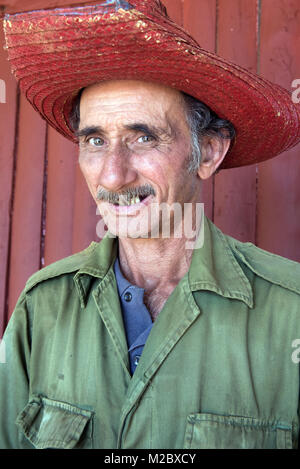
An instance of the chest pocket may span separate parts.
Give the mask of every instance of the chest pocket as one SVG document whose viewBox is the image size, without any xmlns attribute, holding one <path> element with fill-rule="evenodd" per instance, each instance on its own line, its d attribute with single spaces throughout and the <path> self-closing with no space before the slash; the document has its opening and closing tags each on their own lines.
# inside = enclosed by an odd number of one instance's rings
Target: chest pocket
<svg viewBox="0 0 300 469">
<path fill-rule="evenodd" d="M 192 414 L 188 416 L 186 431 L 185 435 L 184 448 L 193 449 L 292 449 L 292 428 L 289 424 L 279 423 L 274 424 L 247 417 L 227 416 L 203 413 L 204 414 Z"/>
<path fill-rule="evenodd" d="M 26 438 L 36 449 L 65 449 L 80 448 L 85 449 L 92 448 L 92 423 L 91 421 L 93 413 L 91 411 L 82 409 L 76 406 L 42 397 L 36 397 L 30 401 L 19 415 L 16 422 L 22 432 Z"/>
</svg>

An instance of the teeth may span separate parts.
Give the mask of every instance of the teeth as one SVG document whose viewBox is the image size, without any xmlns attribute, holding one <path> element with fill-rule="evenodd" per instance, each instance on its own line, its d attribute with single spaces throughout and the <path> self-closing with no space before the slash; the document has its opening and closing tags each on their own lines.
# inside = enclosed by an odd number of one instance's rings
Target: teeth
<svg viewBox="0 0 300 469">
<path fill-rule="evenodd" d="M 140 203 L 140 199 L 139 197 L 129 198 L 128 200 L 128 198 L 124 196 L 120 196 L 119 199 L 118 205 L 121 206 L 129 206 L 134 205 Z"/>
</svg>

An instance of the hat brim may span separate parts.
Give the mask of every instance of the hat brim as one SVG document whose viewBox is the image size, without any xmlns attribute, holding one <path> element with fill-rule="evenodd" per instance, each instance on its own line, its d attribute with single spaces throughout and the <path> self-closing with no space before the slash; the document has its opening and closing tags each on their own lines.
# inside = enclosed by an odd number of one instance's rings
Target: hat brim
<svg viewBox="0 0 300 469">
<path fill-rule="evenodd" d="M 7 17 L 4 24 L 8 54 L 15 75 L 28 100 L 47 122 L 65 137 L 76 142 L 76 138 L 68 122 L 73 99 L 82 88 L 103 81 L 132 79 L 159 82 L 189 94 L 202 101 L 221 117 L 230 120 L 236 129 L 237 136 L 221 167 L 229 168 L 257 163 L 271 158 L 296 145 L 300 140 L 300 107 L 292 102 L 291 93 L 284 89 L 246 70 L 202 49 L 167 17 L 161 22 L 135 9 L 119 11 L 113 14 L 97 15 L 86 7 L 86 16 L 80 9 L 80 15 L 76 16 L 76 8 L 72 9 L 72 15 L 68 14 L 71 9 L 62 9 L 24 13 Z"/>
</svg>

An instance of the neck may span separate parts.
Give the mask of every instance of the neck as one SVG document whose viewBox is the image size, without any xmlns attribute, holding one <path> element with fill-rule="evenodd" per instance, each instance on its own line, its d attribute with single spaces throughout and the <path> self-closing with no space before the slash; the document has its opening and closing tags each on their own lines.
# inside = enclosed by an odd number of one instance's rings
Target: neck
<svg viewBox="0 0 300 469">
<path fill-rule="evenodd" d="M 193 250 L 185 248 L 185 244 L 181 239 L 165 240 L 141 240 L 119 239 L 119 259 L 122 270 L 129 281 L 147 290 L 174 279 L 174 280 L 182 278 L 188 270 L 190 265 Z"/>
<path fill-rule="evenodd" d="M 129 282 L 142 288 L 145 290 L 144 300 L 154 320 L 157 317 L 165 302 L 179 282 L 188 271 L 191 263 L 193 251 L 193 244 L 185 237 L 181 238 L 170 238 L 166 239 L 158 238 L 141 239 L 125 238 L 119 238 L 119 261 L 122 272 Z"/>
</svg>

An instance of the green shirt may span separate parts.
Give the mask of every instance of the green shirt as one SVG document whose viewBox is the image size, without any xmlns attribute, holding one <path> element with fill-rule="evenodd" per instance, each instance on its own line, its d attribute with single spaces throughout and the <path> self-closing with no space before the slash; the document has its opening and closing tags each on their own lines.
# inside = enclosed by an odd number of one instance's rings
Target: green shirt
<svg viewBox="0 0 300 469">
<path fill-rule="evenodd" d="M 157 449 L 198 448 L 294 448 L 298 445 L 299 362 L 294 340 L 300 339 L 300 264 L 266 252 L 249 243 L 243 243 L 224 235 L 205 217 L 204 224 L 204 247 L 194 250 L 191 267 L 168 299 L 154 324 L 133 377 L 129 373 L 128 351 L 113 268 L 117 252 L 117 240 L 107 237 L 99 243 L 92 243 L 86 250 L 44 268 L 29 279 L 12 316 L 4 337 L 6 363 L 0 364 L 0 448 L 153 448 Z"/>
</svg>

